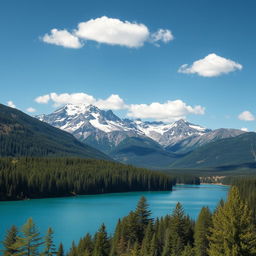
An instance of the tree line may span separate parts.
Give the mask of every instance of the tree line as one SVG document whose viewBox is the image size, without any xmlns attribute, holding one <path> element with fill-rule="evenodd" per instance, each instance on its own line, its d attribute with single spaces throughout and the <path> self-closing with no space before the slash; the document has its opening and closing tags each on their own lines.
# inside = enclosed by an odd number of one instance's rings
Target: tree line
<svg viewBox="0 0 256 256">
<path fill-rule="evenodd" d="M 175 183 L 175 178 L 162 173 L 113 162 L 101 160 L 84 159 L 74 158 L 38 158 L 25 157 L 21 158 L 0 158 L 0 200 L 14 200 L 30 198 L 55 197 L 64 196 L 90 194 L 136 191 L 147 191 L 170 190 Z"/>
<path fill-rule="evenodd" d="M 3 252 L 4 256 L 15 255 L 34 256 L 43 255 L 51 256 L 55 255 L 62 256 L 165 256 L 251 256 L 256 255 L 256 228 L 251 209 L 249 208 L 247 203 L 241 199 L 238 188 L 233 186 L 230 191 L 226 201 L 221 201 L 213 213 L 206 207 L 203 207 L 196 221 L 191 220 L 189 216 L 185 215 L 182 205 L 179 202 L 171 214 L 161 218 L 153 219 L 146 200 L 143 196 L 139 201 L 135 210 L 130 212 L 129 215 L 118 221 L 114 234 L 110 237 L 103 223 L 99 229 L 93 236 L 87 234 L 76 245 L 73 241 L 72 248 L 65 254 L 63 246 L 61 243 L 56 250 L 53 240 L 53 232 L 51 228 L 48 229 L 46 236 L 42 239 L 32 219 L 29 219 L 19 232 L 15 226 L 8 230 L 3 243 L 4 247 Z"/>
</svg>

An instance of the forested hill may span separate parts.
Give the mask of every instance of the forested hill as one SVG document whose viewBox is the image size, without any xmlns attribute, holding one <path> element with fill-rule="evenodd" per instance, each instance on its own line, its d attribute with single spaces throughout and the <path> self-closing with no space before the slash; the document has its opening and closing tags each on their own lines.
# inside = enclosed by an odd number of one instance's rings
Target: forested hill
<svg viewBox="0 0 256 256">
<path fill-rule="evenodd" d="M 122 164 L 103 160 L 63 158 L 0 158 L 0 200 L 13 200 L 31 198 L 36 198 L 51 197 L 90 194 L 107 193 L 137 191 L 150 191 L 171 190 L 176 180 L 165 174 Z"/>
<path fill-rule="evenodd" d="M 171 167 L 176 168 L 193 168 L 214 167 L 218 167 L 233 166 L 252 163 L 256 162 L 256 132 L 248 132 L 235 137 L 222 139 L 205 145 L 193 151 L 189 154 L 182 158 L 177 160 Z"/>
<path fill-rule="evenodd" d="M 87 158 L 107 159 L 110 160 L 110 158 L 101 152 L 85 144 L 80 142 L 69 133 L 53 127 L 30 116 L 16 109 L 0 104 L 0 157 L 7 156 L 73 156 Z"/>
</svg>

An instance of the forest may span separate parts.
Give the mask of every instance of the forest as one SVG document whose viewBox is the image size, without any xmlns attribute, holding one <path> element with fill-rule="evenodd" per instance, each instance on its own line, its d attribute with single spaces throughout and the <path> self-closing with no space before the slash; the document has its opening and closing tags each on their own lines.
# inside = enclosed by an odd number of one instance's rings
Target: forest
<svg viewBox="0 0 256 256">
<path fill-rule="evenodd" d="M 236 179 L 230 190 L 226 201 L 220 201 L 214 212 L 211 212 L 207 207 L 203 207 L 196 221 L 193 220 L 185 214 L 182 205 L 178 202 L 172 213 L 163 217 L 154 219 L 151 216 L 150 208 L 145 197 L 140 199 L 135 210 L 130 212 L 129 215 L 119 220 L 113 235 L 109 235 L 104 224 L 102 224 L 94 235 L 87 234 L 77 243 L 73 242 L 72 247 L 66 250 L 61 243 L 56 247 L 54 243 L 54 232 L 50 227 L 44 237 L 42 237 L 32 219 L 28 219 L 19 231 L 16 226 L 12 226 L 6 233 L 3 243 L 3 256 L 18 255 L 34 256 L 43 255 L 51 256 L 55 255 L 62 256 L 167 256 L 247 256 L 256 255 L 256 234 L 255 215 L 252 209 L 256 202 L 253 198 L 248 198 L 248 194 L 256 193 L 256 177 L 253 184 L 249 179 Z"/>
<path fill-rule="evenodd" d="M 0 200 L 13 200 L 33 198 L 54 197 L 90 194 L 111 193 L 117 192 L 140 191 L 150 191 L 171 190 L 176 181 L 175 178 L 159 172 L 150 171 L 146 169 L 142 169 L 131 166 L 108 161 L 101 160 L 70 158 L 0 158 Z"/>
</svg>

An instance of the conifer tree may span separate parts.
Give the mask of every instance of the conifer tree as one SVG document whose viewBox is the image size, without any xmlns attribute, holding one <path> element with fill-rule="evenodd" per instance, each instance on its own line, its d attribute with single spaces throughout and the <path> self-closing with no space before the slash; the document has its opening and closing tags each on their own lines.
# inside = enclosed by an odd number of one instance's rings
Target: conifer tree
<svg viewBox="0 0 256 256">
<path fill-rule="evenodd" d="M 206 256 L 208 255 L 207 250 L 208 252 L 209 242 L 208 237 L 210 234 L 210 228 L 212 224 L 212 218 L 211 213 L 208 207 L 203 207 L 201 210 L 196 223 L 195 226 L 195 235 L 194 233 L 195 241 L 195 250 L 196 256 Z"/>
<path fill-rule="evenodd" d="M 77 247 L 74 241 L 72 242 L 72 246 L 68 254 L 68 256 L 77 256 L 78 252 L 77 254 Z"/>
<path fill-rule="evenodd" d="M 140 256 L 140 250 L 138 242 L 136 242 L 135 241 L 134 246 L 130 251 L 130 252 L 129 256 Z"/>
<path fill-rule="evenodd" d="M 56 255 L 59 256 L 64 256 L 64 250 L 63 245 L 61 242 L 60 244 Z"/>
<path fill-rule="evenodd" d="M 217 210 L 213 216 L 213 226 L 211 229 L 211 234 L 209 238 L 210 242 L 208 254 L 211 256 L 231 256 L 252 255 L 256 255 L 256 233 L 251 211 L 246 203 L 245 203 L 240 199 L 239 192 L 237 187 L 232 187 L 229 193 L 227 201 L 223 206 L 219 206 Z"/>
<path fill-rule="evenodd" d="M 190 245 L 189 245 L 185 246 L 185 247 L 181 255 L 182 256 L 195 256 L 194 248 Z"/>
<path fill-rule="evenodd" d="M 11 256 L 17 253 L 18 253 L 17 242 L 18 230 L 16 226 L 12 226 L 9 230 L 7 230 L 5 238 L 3 242 L 4 249 L 2 250 L 3 254 L 3 256 Z"/>
<path fill-rule="evenodd" d="M 151 211 L 147 208 L 149 208 L 149 206 L 145 197 L 143 196 L 142 196 L 137 205 L 137 207 L 135 211 L 135 214 L 137 218 L 138 224 L 137 222 L 138 236 L 138 241 L 141 242 L 144 236 L 147 225 L 153 220 L 149 217 L 151 216 Z"/>
<path fill-rule="evenodd" d="M 95 239 L 95 243 L 94 247 L 93 256 L 108 256 L 110 251 L 110 245 L 106 230 L 105 226 L 103 223 L 96 235 Z"/>
<path fill-rule="evenodd" d="M 18 256 L 38 256 L 39 254 L 38 250 L 39 248 L 43 243 L 41 240 L 40 233 L 39 233 L 35 224 L 32 218 L 29 218 L 26 223 L 22 226 L 21 230 L 22 236 L 19 236 L 15 245 L 16 248 L 18 248 L 18 253 L 15 254 Z"/>
<path fill-rule="evenodd" d="M 53 242 L 53 230 L 49 227 L 47 231 L 47 233 L 44 239 L 45 239 L 44 246 L 45 244 L 45 250 L 44 248 L 43 256 L 52 256 L 56 254 L 56 250 L 55 246 Z"/>
<path fill-rule="evenodd" d="M 153 233 L 152 224 L 151 222 L 150 222 L 147 227 L 146 230 L 145 235 L 142 242 L 141 249 L 141 256 L 148 256 L 150 255 L 151 243 Z"/>
</svg>

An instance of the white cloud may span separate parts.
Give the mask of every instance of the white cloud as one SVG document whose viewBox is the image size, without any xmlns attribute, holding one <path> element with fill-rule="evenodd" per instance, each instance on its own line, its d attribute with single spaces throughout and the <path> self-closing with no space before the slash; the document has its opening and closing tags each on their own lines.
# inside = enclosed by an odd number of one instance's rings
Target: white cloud
<svg viewBox="0 0 256 256">
<path fill-rule="evenodd" d="M 243 121 L 253 121 L 255 120 L 255 116 L 249 111 L 246 111 L 242 112 L 242 113 L 238 115 L 238 119 L 242 120 Z"/>
<path fill-rule="evenodd" d="M 50 98 L 50 97 L 47 93 L 46 95 L 40 96 L 35 99 L 36 102 L 42 104 L 47 104 L 49 102 Z"/>
<path fill-rule="evenodd" d="M 114 94 L 108 97 L 108 98 L 104 100 L 100 99 L 97 101 L 96 101 L 95 105 L 101 109 L 105 109 L 118 110 L 127 108 L 127 106 L 122 98 L 119 97 L 121 96 Z"/>
<path fill-rule="evenodd" d="M 32 113 L 36 112 L 36 109 L 32 107 L 30 107 L 26 109 L 27 112 Z"/>
<path fill-rule="evenodd" d="M 235 62 L 229 59 L 224 58 L 219 56 L 214 53 L 208 55 L 204 58 L 196 61 L 190 66 L 187 64 L 182 65 L 179 69 L 178 72 L 188 74 L 198 74 L 199 76 L 208 77 L 213 77 L 232 72 L 236 70 L 240 70 L 243 68 L 241 64 Z"/>
<path fill-rule="evenodd" d="M 74 104 L 95 104 L 95 100 L 96 101 L 94 97 L 85 93 L 70 93 L 72 94 L 66 93 L 59 94 L 55 93 L 50 93 L 49 96 L 52 101 L 53 101 L 54 105 L 54 106 L 58 106 L 69 103 Z"/>
<path fill-rule="evenodd" d="M 246 132 L 248 132 L 248 128 L 242 128 L 239 130 Z"/>
<path fill-rule="evenodd" d="M 64 29 L 65 30 L 52 29 L 50 34 L 45 34 L 42 39 L 43 41 L 47 43 L 65 47 L 68 48 L 73 48 L 77 49 L 82 47 L 84 45 L 80 42 L 79 38 Z"/>
<path fill-rule="evenodd" d="M 119 45 L 129 47 L 141 47 L 148 38 L 150 33 L 148 29 L 144 24 L 132 23 L 128 21 L 122 21 L 118 19 L 113 18 L 109 18 L 105 16 L 94 19 L 88 21 L 79 23 L 75 34 L 79 37 L 88 40 L 92 40 L 100 43 L 104 43 L 112 45 Z"/>
<path fill-rule="evenodd" d="M 171 31 L 167 29 L 159 29 L 157 32 L 153 33 L 152 32 L 151 39 L 153 42 L 157 42 L 162 41 L 162 42 L 167 43 L 172 40 L 174 39 L 174 37 Z"/>
<path fill-rule="evenodd" d="M 149 28 L 145 25 L 141 23 L 127 21 L 123 21 L 119 19 L 115 18 L 110 18 L 106 16 L 104 16 L 97 18 L 88 20 L 84 22 L 78 23 L 77 28 L 71 32 L 65 30 L 59 30 L 55 28 L 51 30 L 50 34 L 46 34 L 41 38 L 44 42 L 61 46 L 69 48 L 80 48 L 84 45 L 83 42 L 89 40 L 94 41 L 99 43 L 103 43 L 111 45 L 116 45 L 123 46 L 131 48 L 135 48 L 142 47 L 145 42 L 149 42 L 159 46 L 158 42 L 168 43 L 170 41 L 174 38 L 171 31 L 167 29 L 160 29 L 154 33 L 150 33 Z"/>
<path fill-rule="evenodd" d="M 173 121 L 178 120 L 182 118 L 186 118 L 186 116 L 190 114 L 203 115 L 205 111 L 205 108 L 199 105 L 193 107 L 188 105 L 184 102 L 181 100 L 177 100 L 173 101 L 168 101 L 162 104 L 162 103 L 155 102 L 150 104 L 136 104 L 130 105 L 129 110 L 127 115 L 130 117 L 137 118 L 147 119 L 150 118 L 157 120 L 166 121 Z"/>
<path fill-rule="evenodd" d="M 12 108 L 16 108 L 16 105 L 12 102 L 14 101 L 9 101 L 8 100 L 7 105 Z"/>
<path fill-rule="evenodd" d="M 92 104 L 102 109 L 107 109 L 118 110 L 128 108 L 125 104 L 123 99 L 118 95 L 114 94 L 110 95 L 107 99 L 97 99 L 95 98 L 91 95 L 84 93 L 70 93 L 72 94 L 66 93 L 59 94 L 55 93 L 51 93 L 46 95 L 37 97 L 35 101 L 42 104 L 47 103 L 51 100 L 52 101 L 54 106 L 57 107 L 66 104 L 70 103 L 73 104 L 83 104 L 88 105 Z"/>
</svg>

